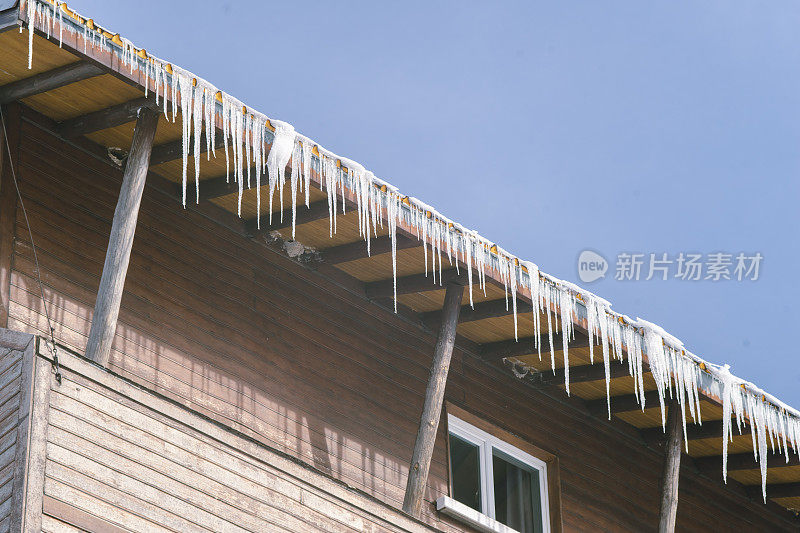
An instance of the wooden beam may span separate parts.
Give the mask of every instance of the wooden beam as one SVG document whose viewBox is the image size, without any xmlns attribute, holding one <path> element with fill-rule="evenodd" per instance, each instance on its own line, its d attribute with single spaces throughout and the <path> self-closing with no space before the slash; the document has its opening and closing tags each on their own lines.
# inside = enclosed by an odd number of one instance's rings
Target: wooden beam
<svg viewBox="0 0 800 533">
<path fill-rule="evenodd" d="M 489 343 L 481 345 L 481 358 L 488 361 L 495 361 L 510 357 L 516 357 L 531 354 L 538 353 L 536 346 L 536 337 L 522 337 L 517 340 L 513 339 Z M 589 346 L 588 336 L 575 332 L 575 339 L 569 341 L 569 348 L 580 348 Z M 553 344 L 554 350 L 559 352 L 563 351 L 563 337 L 561 333 L 553 333 Z M 550 353 L 550 347 L 548 334 L 546 332 L 542 334 L 540 339 L 542 344 L 541 349 L 543 356 Z"/>
<path fill-rule="evenodd" d="M 0 86 L 0 104 L 8 103 L 55 89 L 59 87 L 80 81 L 103 74 L 103 69 L 91 63 L 83 61 L 79 61 L 74 63 L 60 67 L 26 78 Z"/>
<path fill-rule="evenodd" d="M 703 421 L 702 425 L 691 423 L 687 420 L 687 440 L 692 441 L 712 438 L 721 439 L 723 434 L 723 427 L 722 420 L 711 420 Z M 664 433 L 661 427 L 650 428 L 642 429 L 640 433 L 645 441 L 649 443 L 657 443 L 663 441 Z M 741 435 L 750 435 L 750 429 L 749 425 L 743 425 Z M 738 427 L 734 418 L 732 425 L 734 436 L 739 436 Z M 656 405 L 658 401 L 656 396 Z M 612 403 L 612 409 L 615 404 Z"/>
<path fill-rule="evenodd" d="M 636 394 L 626 394 L 626 395 L 611 396 L 611 408 L 613 413 L 618 413 L 631 412 L 641 410 L 639 402 L 639 396 Z M 607 398 L 604 397 L 596 400 L 590 400 L 586 402 L 586 407 L 592 414 L 599 415 L 607 415 Z M 647 409 L 660 406 L 658 391 L 645 391 L 645 407 Z"/>
<path fill-rule="evenodd" d="M 216 177 L 204 179 L 200 181 L 200 190 L 199 201 L 201 202 L 217 198 L 231 194 L 238 193 L 238 184 L 234 178 L 233 168 L 230 173 L 222 174 Z M 187 199 L 196 199 L 195 185 L 194 178 L 187 181 Z M 252 188 L 245 185 L 244 190 L 248 190 L 256 187 L 255 178 L 256 165 L 249 168 Z M 268 185 L 268 174 L 265 168 L 261 174 L 261 187 Z M 182 197 L 182 184 L 176 186 L 177 196 Z M 291 167 L 287 164 L 286 174 L 285 174 L 287 180 L 291 174 Z M 246 180 L 248 169 L 245 168 L 242 173 Z"/>
<path fill-rule="evenodd" d="M 86 357 L 103 366 L 107 364 L 116 328 L 122 294 L 131 252 L 137 220 L 149 164 L 149 159 L 158 120 L 157 112 L 148 108 L 141 108 L 135 129 L 131 147 L 123 177 L 123 181 L 112 224 L 108 246 L 86 350 Z"/>
<path fill-rule="evenodd" d="M 428 272 L 427 276 L 423 273 L 397 278 L 397 295 L 438 290 L 442 290 L 450 281 L 457 281 L 463 284 L 466 277 L 464 272 L 457 272 L 455 268 L 442 271 L 440 276 L 438 270 L 436 273 L 436 281 L 434 284 L 433 274 Z M 392 298 L 394 294 L 393 289 L 393 279 L 387 279 L 379 281 L 366 283 L 365 290 L 368 299 Z"/>
<path fill-rule="evenodd" d="M 729 454 L 727 460 L 727 470 L 730 472 L 734 471 L 753 470 L 759 469 L 760 465 L 756 460 L 753 453 L 745 452 L 746 453 Z M 693 459 L 698 470 L 708 474 L 714 474 L 721 473 L 722 469 L 722 456 L 707 456 Z M 800 460 L 796 453 L 790 453 L 788 462 L 784 454 L 777 453 L 770 453 L 767 457 L 767 464 L 768 468 L 776 468 L 792 466 L 800 466 Z"/>
<path fill-rule="evenodd" d="M 199 200 L 201 202 L 217 198 L 231 194 L 238 193 L 238 184 L 235 180 L 235 175 L 231 173 L 201 180 L 199 186 L 200 191 Z M 194 179 L 187 179 L 187 202 L 191 201 L 194 203 L 197 197 Z M 182 198 L 182 183 L 175 184 L 175 193 L 178 198 Z M 262 176 L 262 186 L 266 184 L 266 176 Z M 243 188 L 247 191 L 247 186 Z"/>
<path fill-rule="evenodd" d="M 451 282 L 447 284 L 443 310 L 443 317 L 436 345 L 430 376 L 428 383 L 419 427 L 410 466 L 403 506 L 403 510 L 410 515 L 418 518 L 420 514 L 441 413 L 449 366 L 455 341 L 458 319 L 464 288 L 463 284 Z"/>
<path fill-rule="evenodd" d="M 128 123 L 136 120 L 138 111 L 142 107 L 149 107 L 156 109 L 156 105 L 154 99 L 141 97 L 121 104 L 66 120 L 59 123 L 58 132 L 66 138 L 72 138 Z"/>
<path fill-rule="evenodd" d="M 793 498 L 800 497 L 800 482 L 789 482 L 783 483 L 767 484 L 766 489 L 767 497 L 771 499 L 782 498 Z M 749 496 L 760 501 L 762 500 L 762 488 L 759 484 L 752 486 L 747 486 L 746 490 Z"/>
<path fill-rule="evenodd" d="M 164 143 L 153 147 L 150 159 L 150 165 L 153 166 L 182 158 L 183 152 L 183 139 Z M 224 147 L 224 136 L 218 132 L 215 136 L 214 143 L 215 148 L 219 149 Z M 201 153 L 205 153 L 207 144 L 205 130 L 199 140 Z M 194 143 L 198 141 L 193 135 L 189 149 L 190 158 L 193 159 Z"/>
<path fill-rule="evenodd" d="M 284 212 L 282 221 L 278 212 L 273 213 L 272 218 L 272 225 L 269 221 L 269 215 L 261 215 L 260 230 L 258 227 L 258 219 L 250 219 L 245 222 L 245 230 L 251 237 L 260 234 L 264 234 L 276 230 L 284 229 L 292 226 L 292 212 Z M 329 217 L 329 212 L 328 199 L 313 202 L 307 207 L 304 205 L 298 205 L 296 209 L 296 226 Z"/>
<path fill-rule="evenodd" d="M 19 29 L 19 5 L 0 11 L 0 33 L 13 29 Z M 12 6 L 15 4 L 12 1 Z"/>
<path fill-rule="evenodd" d="M 329 264 L 339 264 L 367 257 L 367 244 L 363 239 L 354 242 L 328 248 L 321 251 L 322 260 Z M 370 244 L 370 256 L 375 256 L 391 252 L 391 239 L 388 235 L 376 238 L 372 238 Z M 396 240 L 396 249 L 399 250 L 422 246 L 422 241 L 410 239 L 401 235 L 397 235 Z"/>
<path fill-rule="evenodd" d="M 674 533 L 677 513 L 681 454 L 681 442 L 682 430 L 680 408 L 677 401 L 673 399 L 669 401 L 667 420 L 667 439 L 664 452 L 665 457 L 660 486 L 661 499 L 659 521 L 659 533 Z"/>
<path fill-rule="evenodd" d="M 602 361 L 594 364 L 574 366 L 569 368 L 569 377 L 570 383 L 578 383 L 605 380 L 605 369 Z M 564 368 L 559 368 L 554 372 L 550 370 L 543 370 L 531 376 L 531 381 L 545 385 L 557 385 L 564 384 Z M 613 379 L 621 377 L 629 376 L 628 365 L 617 361 L 612 361 L 610 365 L 610 378 Z"/>
<path fill-rule="evenodd" d="M 0 131 L 0 327 L 5 328 L 8 322 L 10 299 L 10 286 L 12 261 L 16 228 L 16 213 L 18 200 L 16 188 L 14 182 L 14 174 L 17 168 L 20 139 L 20 107 L 16 104 L 2 106 L 3 127 Z M 6 138 L 3 133 L 8 133 Z"/>
<path fill-rule="evenodd" d="M 493 300 L 475 303 L 474 307 L 468 305 L 462 306 L 459 316 L 459 323 L 470 322 L 480 320 L 505 316 L 509 316 L 513 314 L 513 307 L 510 297 L 507 302 L 505 298 L 498 300 Z M 438 326 L 441 318 L 441 311 L 437 311 L 424 312 L 422 319 L 425 324 L 432 328 Z M 518 299 L 517 304 L 517 311 L 518 315 L 525 313 L 531 313 L 533 308 L 531 304 Z"/>
</svg>

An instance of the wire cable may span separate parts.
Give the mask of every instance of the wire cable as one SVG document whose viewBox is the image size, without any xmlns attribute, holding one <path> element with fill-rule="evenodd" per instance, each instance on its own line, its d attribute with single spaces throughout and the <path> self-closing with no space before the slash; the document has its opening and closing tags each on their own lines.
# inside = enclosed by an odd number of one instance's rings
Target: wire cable
<svg viewBox="0 0 800 533">
<path fill-rule="evenodd" d="M 0 105 L 0 123 L 2 123 L 3 137 L 6 150 L 9 160 L 9 166 L 18 198 L 26 224 L 33 253 L 37 279 L 40 291 L 40 295 L 47 323 L 50 333 L 50 339 L 52 346 L 44 342 L 52 354 L 53 362 L 53 367 L 56 379 L 59 384 L 61 383 L 61 376 L 54 334 L 54 328 L 50 318 L 48 306 L 45 297 L 43 284 L 41 278 L 39 260 L 30 225 L 28 216 L 20 190 L 12 158 L 12 154 L 8 138 L 8 134 L 5 121 L 5 116 Z"/>
</svg>

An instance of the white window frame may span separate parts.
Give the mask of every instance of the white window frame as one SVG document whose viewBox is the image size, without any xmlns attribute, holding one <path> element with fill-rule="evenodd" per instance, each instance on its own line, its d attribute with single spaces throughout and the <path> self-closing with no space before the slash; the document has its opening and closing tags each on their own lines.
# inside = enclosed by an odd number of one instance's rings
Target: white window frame
<svg viewBox="0 0 800 533">
<path fill-rule="evenodd" d="M 543 532 L 550 533 L 549 506 L 547 475 L 547 463 L 531 455 L 485 431 L 448 413 L 448 432 L 479 447 L 480 462 L 481 502 L 481 514 L 495 522 L 495 507 L 492 450 L 495 449 L 534 470 L 538 471 L 539 476 Z"/>
</svg>

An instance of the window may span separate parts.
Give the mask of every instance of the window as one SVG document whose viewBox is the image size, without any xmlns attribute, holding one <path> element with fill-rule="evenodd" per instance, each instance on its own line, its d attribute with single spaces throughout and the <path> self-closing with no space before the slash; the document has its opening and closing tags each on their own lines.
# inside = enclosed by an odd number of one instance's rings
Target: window
<svg viewBox="0 0 800 533">
<path fill-rule="evenodd" d="M 524 533 L 550 532 L 548 505 L 547 463 L 479 428 L 448 413 L 451 496 L 440 498 L 437 502 L 437 508 L 484 531 L 498 532 L 517 531 Z"/>
</svg>

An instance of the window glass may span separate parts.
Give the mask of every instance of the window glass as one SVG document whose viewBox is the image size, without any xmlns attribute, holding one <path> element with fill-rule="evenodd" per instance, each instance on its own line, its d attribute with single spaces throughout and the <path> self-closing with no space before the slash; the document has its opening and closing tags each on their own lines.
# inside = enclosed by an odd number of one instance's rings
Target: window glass
<svg viewBox="0 0 800 533">
<path fill-rule="evenodd" d="M 478 446 L 451 434 L 449 438 L 450 450 L 451 477 L 453 490 L 452 498 L 482 513 L 481 502 L 480 459 Z"/>
<path fill-rule="evenodd" d="M 495 519 L 504 524 L 523 533 L 538 533 L 543 532 L 539 471 L 525 466 L 497 450 L 493 450 L 492 458 L 494 478 Z"/>
</svg>

